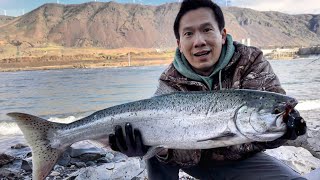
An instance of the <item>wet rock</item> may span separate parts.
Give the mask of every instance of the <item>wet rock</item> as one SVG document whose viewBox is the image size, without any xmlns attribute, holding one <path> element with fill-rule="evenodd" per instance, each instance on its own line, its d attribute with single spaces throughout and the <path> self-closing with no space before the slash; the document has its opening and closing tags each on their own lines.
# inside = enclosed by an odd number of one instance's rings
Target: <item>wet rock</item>
<svg viewBox="0 0 320 180">
<path fill-rule="evenodd" d="M 32 157 L 32 152 L 28 152 L 26 155 L 27 159 L 29 157 Z"/>
<path fill-rule="evenodd" d="M 4 154 L 0 154 L 0 167 L 11 162 L 15 160 L 15 157 L 14 157 L 10 155 Z"/>
<path fill-rule="evenodd" d="M 316 169 L 305 175 L 305 179 L 306 178 L 309 180 L 319 180 L 320 178 L 320 168 L 319 168 L 317 169 Z"/>
<path fill-rule="evenodd" d="M 92 166 L 96 165 L 93 161 L 89 161 L 85 163 L 87 167 L 88 166 Z"/>
<path fill-rule="evenodd" d="M 86 167 L 86 163 L 82 162 L 73 162 L 71 163 L 77 167 L 77 168 L 81 168 Z"/>
<path fill-rule="evenodd" d="M 59 165 L 55 165 L 53 169 L 54 171 L 63 172 L 65 168 L 63 166 Z"/>
<path fill-rule="evenodd" d="M 29 162 L 25 160 L 22 160 L 21 169 L 25 170 L 27 172 L 31 172 L 32 170 L 32 166 L 30 166 Z"/>
<path fill-rule="evenodd" d="M 61 157 L 59 159 L 57 163 L 58 164 L 62 166 L 66 166 L 70 163 L 71 159 L 70 155 L 68 155 L 70 154 L 66 152 L 64 153 L 63 153 Z"/>
<path fill-rule="evenodd" d="M 121 153 L 115 153 L 114 158 L 111 160 L 114 162 L 123 162 L 127 160 L 129 158 L 127 156 Z"/>
<path fill-rule="evenodd" d="M 105 156 L 97 160 L 97 163 L 107 163 L 112 162 L 115 156 L 111 153 L 107 153 L 106 155 L 105 153 Z"/>
<path fill-rule="evenodd" d="M 19 143 L 10 147 L 12 148 L 10 149 L 20 149 L 28 147 L 28 145 L 23 144 Z"/>
<path fill-rule="evenodd" d="M 139 178 L 143 179 L 147 177 L 147 175 L 146 171 L 144 167 L 141 167 L 141 163 L 139 159 L 137 158 L 128 158 L 126 161 L 122 162 L 114 163 L 110 163 L 104 164 L 100 166 L 89 167 L 81 169 L 71 174 L 69 177 L 75 177 L 76 180 L 93 179 L 126 179 Z"/>
<path fill-rule="evenodd" d="M 26 158 L 31 157 L 31 148 L 27 146 L 28 147 L 20 148 L 20 150 L 17 146 L 17 148 L 11 148 L 13 147 L 16 145 L 9 147 L 6 154 L 8 154 L 14 157 L 22 159 Z"/>
<path fill-rule="evenodd" d="M 59 176 L 60 174 L 60 172 L 54 171 L 53 170 L 50 174 L 50 176 Z"/>
<path fill-rule="evenodd" d="M 319 168 L 320 168 L 320 159 L 315 158 L 310 152 L 305 149 L 301 147 L 285 146 L 278 147 L 280 148 L 266 150 L 266 153 L 277 158 L 289 166 L 294 169 L 302 175 L 308 173 L 314 169 Z"/>
<path fill-rule="evenodd" d="M 23 177 L 20 175 L 20 171 L 16 169 L 10 168 L 0 168 L 0 179 L 10 179 L 8 180 L 15 179 L 20 179 Z"/>
<path fill-rule="evenodd" d="M 90 161 L 94 161 L 102 157 L 102 156 L 101 154 L 91 153 L 85 153 L 87 154 L 83 154 L 78 157 L 81 161 L 87 162 Z"/>
<path fill-rule="evenodd" d="M 108 170 L 113 170 L 115 167 L 115 163 L 108 163 L 104 165 L 104 169 L 105 168 Z"/>
<path fill-rule="evenodd" d="M 102 163 L 107 163 L 111 162 L 111 161 L 104 157 L 103 157 L 99 159 L 98 158 L 97 163 L 104 164 Z"/>
<path fill-rule="evenodd" d="M 113 153 L 109 152 L 105 154 L 105 158 L 109 159 L 110 161 L 115 157 Z"/>
<path fill-rule="evenodd" d="M 6 168 L 20 170 L 22 164 L 22 160 L 20 159 L 16 159 L 10 163 L 7 164 L 2 166 L 2 168 Z"/>
</svg>

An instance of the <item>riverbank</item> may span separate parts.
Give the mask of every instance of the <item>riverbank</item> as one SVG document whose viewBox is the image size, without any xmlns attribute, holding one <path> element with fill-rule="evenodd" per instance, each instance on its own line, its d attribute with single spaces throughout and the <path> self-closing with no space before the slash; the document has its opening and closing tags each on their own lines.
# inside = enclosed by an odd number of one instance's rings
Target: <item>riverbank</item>
<svg viewBox="0 0 320 180">
<path fill-rule="evenodd" d="M 120 67 L 129 66 L 141 66 L 164 65 L 171 63 L 174 57 L 175 49 L 158 49 L 152 48 L 148 49 L 136 48 L 123 48 L 115 49 L 93 48 L 69 48 L 53 45 L 49 45 L 42 47 L 21 47 L 17 48 L 12 46 L 0 46 L 0 72 L 22 71 L 45 70 L 57 69 L 92 68 Z M 290 48 L 262 49 L 265 58 L 271 60 L 290 60 L 298 58 L 301 56 L 305 57 L 315 54 L 319 48 L 315 47 L 310 47 L 308 48 Z"/>
<path fill-rule="evenodd" d="M 38 61 L 34 60 L 28 61 L 12 61 L 8 63 L 0 63 L 0 72 L 28 71 L 39 70 L 43 70 L 66 69 L 78 69 L 95 68 L 118 67 L 141 66 L 165 65 L 171 63 L 172 58 L 162 57 L 151 57 L 149 58 L 134 58 L 129 61 L 125 58 L 120 58 L 113 60 L 104 59 L 86 60 L 70 60 L 66 61 L 62 60 L 44 61 Z"/>
<path fill-rule="evenodd" d="M 129 48 L 113 49 L 91 48 L 66 48 L 58 46 L 47 46 L 49 47 L 37 48 L 28 48 L 24 51 L 18 52 L 17 49 L 8 48 L 4 51 L 0 53 L 0 72 L 17 71 L 39 70 L 58 69 L 86 68 L 122 67 L 127 66 L 147 66 L 168 64 L 173 60 L 174 50 L 149 49 Z"/>
<path fill-rule="evenodd" d="M 174 57 L 175 49 L 161 49 L 149 48 L 151 49 L 133 48 L 107 49 L 101 48 L 69 48 L 53 45 L 48 45 L 43 47 L 21 47 L 17 48 L 12 46 L 0 46 L 0 72 L 21 71 L 46 70 L 54 69 L 95 68 L 117 67 L 132 66 L 141 66 L 164 65 L 171 63 Z M 278 49 L 262 49 L 264 56 L 268 59 L 274 59 L 278 60 L 299 58 L 298 54 L 299 48 L 294 48 L 282 49 L 276 48 Z"/>
<path fill-rule="evenodd" d="M 75 144 L 65 152 L 63 154 L 48 176 L 49 179 L 75 179 L 79 180 L 92 179 L 148 179 L 145 161 L 140 158 L 129 158 L 122 154 L 112 151 L 109 149 L 98 148 L 88 142 L 84 141 Z M 12 139 L 6 139 L 7 145 L 4 152 L 0 152 L 0 179 L 32 179 L 32 155 L 30 147 L 23 143 L 16 144 Z M 310 180 L 316 180 L 320 178 L 320 160 L 316 158 L 306 150 L 300 147 L 283 146 L 279 148 L 268 150 L 265 153 L 283 162 L 297 172 Z M 197 180 L 180 170 L 179 177 L 180 180 Z"/>
</svg>

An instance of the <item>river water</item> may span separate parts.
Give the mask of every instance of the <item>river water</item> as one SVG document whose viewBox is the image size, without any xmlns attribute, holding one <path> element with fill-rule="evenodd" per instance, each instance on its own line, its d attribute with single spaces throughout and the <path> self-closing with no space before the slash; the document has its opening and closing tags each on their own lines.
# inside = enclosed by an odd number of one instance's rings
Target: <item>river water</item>
<svg viewBox="0 0 320 180">
<path fill-rule="evenodd" d="M 0 72 L 0 147 L 8 137 L 21 137 L 19 128 L 10 119 L 6 114 L 10 112 L 23 112 L 39 116 L 53 121 L 66 122 L 86 116 L 98 110 L 115 105 L 132 101 L 151 97 L 156 89 L 158 77 L 166 67 L 164 66 L 153 66 L 149 67 L 127 67 L 115 68 L 93 69 L 75 69 L 32 71 L 8 72 Z M 317 56 L 302 59 L 270 61 L 272 66 L 288 95 L 295 97 L 300 101 L 296 109 L 313 113 L 313 117 L 317 118 L 320 111 L 320 60 L 316 60 Z"/>
</svg>

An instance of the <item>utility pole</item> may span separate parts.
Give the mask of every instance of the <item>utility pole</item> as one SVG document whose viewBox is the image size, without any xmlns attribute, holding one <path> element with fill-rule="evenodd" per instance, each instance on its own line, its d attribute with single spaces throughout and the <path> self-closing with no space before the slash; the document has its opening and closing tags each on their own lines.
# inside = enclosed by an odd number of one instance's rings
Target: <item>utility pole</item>
<svg viewBox="0 0 320 180">
<path fill-rule="evenodd" d="M 7 12 L 6 9 L 0 8 L 0 10 L 3 10 L 4 14 L 4 16 L 7 16 Z"/>
<path fill-rule="evenodd" d="M 225 0 L 225 3 L 226 7 L 230 6 L 231 5 L 232 7 L 232 0 Z"/>
<path fill-rule="evenodd" d="M 131 56 L 129 51 L 128 56 L 128 66 L 131 66 Z"/>
</svg>

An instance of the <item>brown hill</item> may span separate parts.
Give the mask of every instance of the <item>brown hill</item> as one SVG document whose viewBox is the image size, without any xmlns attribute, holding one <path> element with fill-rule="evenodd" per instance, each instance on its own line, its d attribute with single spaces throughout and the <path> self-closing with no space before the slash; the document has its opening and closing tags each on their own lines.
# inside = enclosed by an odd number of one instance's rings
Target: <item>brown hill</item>
<svg viewBox="0 0 320 180">
<path fill-rule="evenodd" d="M 0 26 L 5 24 L 13 20 L 14 18 L 15 20 L 15 17 L 9 16 L 0 15 Z"/>
<path fill-rule="evenodd" d="M 42 46 L 52 43 L 69 47 L 95 47 L 114 48 L 127 47 L 150 48 L 171 48 L 176 46 L 176 41 L 174 37 L 172 27 L 175 16 L 179 8 L 179 4 L 175 3 L 165 4 L 158 6 L 152 6 L 133 4 L 121 4 L 113 2 L 101 3 L 103 2 L 92 2 L 76 5 L 46 4 L 22 16 L 15 18 L 1 26 L 1 19 L 0 23 L 0 39 L 16 39 L 22 42 L 28 42 L 35 46 Z M 234 36 L 234 39 L 239 41 L 244 38 L 251 38 L 251 45 L 260 46 L 306 46 L 320 44 L 320 15 L 290 15 L 277 12 L 262 12 L 241 8 L 231 7 L 223 9 L 225 15 L 228 32 Z"/>
<path fill-rule="evenodd" d="M 232 29 L 236 35 L 243 36 L 243 34 L 251 38 L 252 42 L 256 45 L 261 46 L 290 46 L 315 45 L 320 44 L 320 30 L 319 26 L 320 22 L 320 15 L 290 15 L 278 12 L 274 12 L 270 11 L 266 12 L 262 12 L 256 11 L 249 9 L 237 8 L 233 7 L 231 8 L 225 9 L 226 12 L 232 14 L 237 23 L 235 24 L 240 26 Z M 246 33 L 239 33 L 239 29 L 243 29 Z"/>
</svg>

